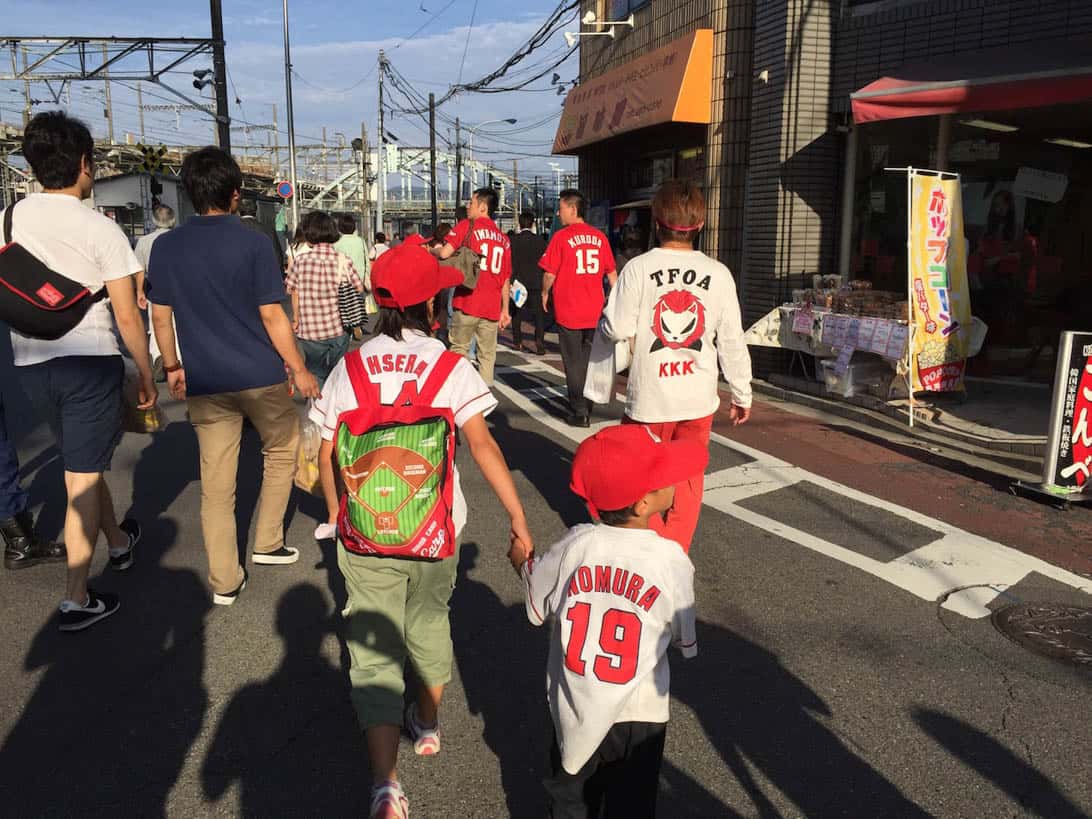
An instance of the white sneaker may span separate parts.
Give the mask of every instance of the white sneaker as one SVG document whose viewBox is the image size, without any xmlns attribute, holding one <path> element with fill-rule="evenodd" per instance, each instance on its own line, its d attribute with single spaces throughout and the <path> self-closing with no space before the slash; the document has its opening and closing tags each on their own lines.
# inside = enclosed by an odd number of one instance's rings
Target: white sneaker
<svg viewBox="0 0 1092 819">
<path fill-rule="evenodd" d="M 326 523 L 321 523 L 314 529 L 314 537 L 316 541 L 331 540 L 337 538 L 337 528 L 336 524 Z"/>
<path fill-rule="evenodd" d="M 264 553 L 253 552 L 251 559 L 253 563 L 263 565 L 280 565 L 291 564 L 297 562 L 299 558 L 299 550 L 294 547 L 289 547 L 284 546 L 272 552 Z"/>
</svg>

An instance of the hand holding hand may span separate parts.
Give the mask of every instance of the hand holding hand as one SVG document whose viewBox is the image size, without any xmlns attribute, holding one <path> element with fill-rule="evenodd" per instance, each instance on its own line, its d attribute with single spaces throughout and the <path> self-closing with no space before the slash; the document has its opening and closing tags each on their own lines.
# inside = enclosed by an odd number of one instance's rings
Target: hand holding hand
<svg viewBox="0 0 1092 819">
<path fill-rule="evenodd" d="M 509 559 L 515 572 L 520 576 L 523 565 L 533 557 L 533 549 L 527 546 L 527 544 L 517 537 L 513 537 L 508 554 Z"/>
</svg>

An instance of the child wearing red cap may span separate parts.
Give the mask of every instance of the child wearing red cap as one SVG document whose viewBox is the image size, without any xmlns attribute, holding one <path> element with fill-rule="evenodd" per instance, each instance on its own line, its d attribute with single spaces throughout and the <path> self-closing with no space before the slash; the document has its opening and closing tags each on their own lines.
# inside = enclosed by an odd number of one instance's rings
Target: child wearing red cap
<svg viewBox="0 0 1092 819">
<path fill-rule="evenodd" d="M 458 553 L 442 559 L 410 559 L 350 551 L 346 544 L 352 533 L 339 532 L 338 565 L 347 586 L 346 640 L 350 658 L 351 698 L 366 739 L 374 782 L 371 817 L 405 819 L 409 805 L 396 774 L 396 760 L 403 723 L 419 755 L 435 755 L 440 749 L 438 710 L 444 687 L 451 677 L 452 651 L 448 606 L 455 583 Z M 377 396 L 381 405 L 401 404 L 405 395 L 423 395 L 435 388 L 428 381 L 447 353 L 443 344 L 430 336 L 433 297 L 463 280 L 460 271 L 442 266 L 424 248 L 406 243 L 379 256 L 372 269 L 373 294 L 380 308 L 375 336 L 360 347 L 360 364 L 351 367 L 370 381 L 359 394 Z M 476 370 L 465 358 L 459 358 L 427 406 L 449 409 L 476 463 L 510 516 L 512 537 L 530 542 L 525 516 L 505 460 L 483 419 L 498 403 Z M 309 416 L 324 429 L 319 467 L 331 524 L 339 520 L 333 456 L 335 435 L 341 416 L 361 407 L 346 358 L 335 367 Z M 451 510 L 455 542 L 467 519 L 467 505 L 460 489 L 458 471 L 454 466 Z M 416 699 L 403 713 L 405 659 L 410 658 L 420 682 Z"/>
<path fill-rule="evenodd" d="M 547 685 L 554 731 L 550 775 L 544 782 L 552 804 L 551 817 L 625 816 L 631 819 L 654 816 L 669 709 L 668 645 L 673 642 L 687 659 L 697 654 L 694 612 L 693 565 L 678 543 L 663 538 L 651 528 L 651 521 L 671 509 L 677 484 L 703 472 L 708 462 L 708 449 L 693 439 L 662 443 L 644 426 L 628 425 L 604 429 L 581 444 L 574 457 L 571 488 L 586 501 L 601 525 L 577 525 L 542 557 L 532 558 L 530 548 L 516 541 L 510 556 L 524 580 L 527 617 L 536 626 L 552 620 Z"/>
</svg>

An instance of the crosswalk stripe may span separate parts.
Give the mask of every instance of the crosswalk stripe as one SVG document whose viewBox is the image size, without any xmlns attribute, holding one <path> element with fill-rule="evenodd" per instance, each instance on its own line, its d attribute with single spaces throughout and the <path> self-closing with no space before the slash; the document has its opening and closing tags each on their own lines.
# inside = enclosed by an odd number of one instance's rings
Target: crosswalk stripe
<svg viewBox="0 0 1092 819">
<path fill-rule="evenodd" d="M 989 603 L 1033 572 L 1092 595 L 1092 581 L 1007 546 L 966 531 L 916 511 L 867 494 L 798 467 L 714 432 L 711 441 L 750 458 L 754 461 L 707 475 L 703 502 L 710 507 L 753 526 L 872 575 L 925 600 L 940 603 L 944 608 L 974 620 L 990 615 Z M 805 481 L 841 495 L 849 500 L 891 513 L 939 533 L 940 538 L 888 562 L 880 561 L 740 506 L 739 502 Z M 577 443 L 615 421 L 596 422 L 588 429 L 572 428 L 531 400 L 531 395 L 563 393 L 562 388 L 535 388 L 522 392 L 502 383 L 506 373 L 558 375 L 555 369 L 531 360 L 525 365 L 498 367 L 495 389 L 535 420 Z"/>
</svg>

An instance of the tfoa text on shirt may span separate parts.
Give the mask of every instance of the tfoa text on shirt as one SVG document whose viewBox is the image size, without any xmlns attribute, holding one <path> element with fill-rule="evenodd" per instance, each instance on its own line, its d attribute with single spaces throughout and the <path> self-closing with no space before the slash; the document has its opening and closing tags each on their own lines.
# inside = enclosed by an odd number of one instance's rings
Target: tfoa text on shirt
<svg viewBox="0 0 1092 819">
<path fill-rule="evenodd" d="M 568 591 L 570 598 L 584 592 L 609 593 L 626 598 L 648 612 L 661 593 L 657 586 L 652 585 L 641 593 L 645 582 L 642 576 L 617 567 L 598 565 L 594 569 L 582 564 L 571 578 Z"/>
<path fill-rule="evenodd" d="M 583 245 L 592 245 L 596 247 L 602 247 L 603 243 L 602 239 L 598 236 L 593 234 L 577 234 L 567 238 L 567 244 L 572 248 L 576 248 Z"/>
<path fill-rule="evenodd" d="M 678 267 L 665 271 L 661 270 L 653 272 L 649 276 L 650 280 L 655 281 L 657 287 L 674 284 L 679 281 L 686 285 L 694 285 L 708 291 L 711 285 L 711 275 L 705 274 L 699 282 L 696 270 L 681 271 Z"/>
<path fill-rule="evenodd" d="M 370 375 L 377 375 L 394 372 L 403 373 L 412 373 L 419 378 L 428 367 L 428 362 L 419 359 L 416 354 L 385 354 L 368 356 L 365 360 Z"/>
</svg>

